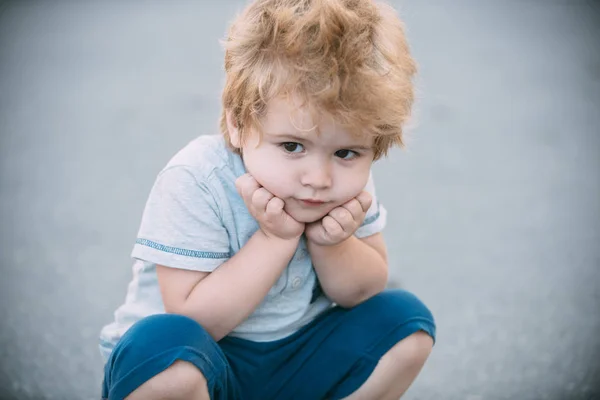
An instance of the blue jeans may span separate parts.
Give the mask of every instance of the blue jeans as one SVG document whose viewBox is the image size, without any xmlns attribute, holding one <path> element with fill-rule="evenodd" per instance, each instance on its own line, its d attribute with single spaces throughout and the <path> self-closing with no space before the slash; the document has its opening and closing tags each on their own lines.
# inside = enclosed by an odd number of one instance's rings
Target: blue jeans
<svg viewBox="0 0 600 400">
<path fill-rule="evenodd" d="M 418 331 L 424 331 L 435 339 L 435 323 L 432 315 L 425 305 L 410 292 L 390 289 L 350 309 L 335 307 L 326 311 L 297 332 L 283 339 L 270 342 L 255 342 L 233 337 L 226 337 L 217 342 L 195 321 L 185 316 L 170 314 L 153 315 L 139 321 L 130 328 L 117 344 L 106 363 L 102 397 L 112 400 L 122 399 L 148 380 L 166 369 L 177 360 L 187 361 L 195 365 L 203 374 L 207 381 L 210 398 L 214 400 L 237 400 L 338 399 L 347 396 L 358 389 L 370 375 L 381 357 L 399 341 Z"/>
</svg>

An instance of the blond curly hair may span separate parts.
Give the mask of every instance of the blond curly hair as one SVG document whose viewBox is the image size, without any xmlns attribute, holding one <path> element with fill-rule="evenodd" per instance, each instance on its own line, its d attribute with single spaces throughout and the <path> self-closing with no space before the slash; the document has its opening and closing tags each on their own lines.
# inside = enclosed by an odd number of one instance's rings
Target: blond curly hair
<svg viewBox="0 0 600 400">
<path fill-rule="evenodd" d="M 230 140 L 227 125 L 227 111 L 238 128 L 242 141 L 251 129 L 260 129 L 260 121 L 270 100 L 279 95 L 295 96 L 313 111 L 330 113 L 336 121 L 354 134 L 372 135 L 375 160 L 385 155 L 392 146 L 403 144 L 403 126 L 410 116 L 414 95 L 413 78 L 416 72 L 416 64 L 410 54 L 402 23 L 392 6 L 370 0 L 255 0 L 234 20 L 224 41 L 226 79 L 222 97 L 221 130 L 229 144 Z"/>
</svg>

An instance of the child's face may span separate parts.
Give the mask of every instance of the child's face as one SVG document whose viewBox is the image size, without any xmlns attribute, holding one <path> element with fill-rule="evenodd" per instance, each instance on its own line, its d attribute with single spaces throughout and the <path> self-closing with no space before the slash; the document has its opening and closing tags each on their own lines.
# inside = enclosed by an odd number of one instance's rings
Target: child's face
<svg viewBox="0 0 600 400">
<path fill-rule="evenodd" d="M 298 221 L 308 223 L 319 220 L 335 208 L 357 196 L 365 187 L 369 177 L 370 168 L 373 161 L 373 153 L 371 139 L 367 137 L 355 137 L 335 124 L 331 117 L 322 117 L 318 124 L 319 133 L 316 132 L 310 113 L 303 109 L 298 109 L 284 99 L 276 99 L 270 103 L 263 121 L 262 139 L 257 132 L 252 132 L 242 147 L 243 160 L 247 170 L 262 186 L 285 202 L 285 211 Z M 239 140 L 235 132 L 232 136 L 232 144 L 239 148 Z"/>
</svg>

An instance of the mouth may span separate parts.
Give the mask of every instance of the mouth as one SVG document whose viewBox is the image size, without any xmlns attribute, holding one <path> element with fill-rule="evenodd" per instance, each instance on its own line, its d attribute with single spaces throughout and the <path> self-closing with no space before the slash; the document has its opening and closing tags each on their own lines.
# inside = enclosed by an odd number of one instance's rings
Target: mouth
<svg viewBox="0 0 600 400">
<path fill-rule="evenodd" d="M 306 206 L 313 207 L 317 207 L 322 205 L 326 203 L 325 201 L 322 201 L 314 199 L 300 199 L 299 201 Z"/>
</svg>

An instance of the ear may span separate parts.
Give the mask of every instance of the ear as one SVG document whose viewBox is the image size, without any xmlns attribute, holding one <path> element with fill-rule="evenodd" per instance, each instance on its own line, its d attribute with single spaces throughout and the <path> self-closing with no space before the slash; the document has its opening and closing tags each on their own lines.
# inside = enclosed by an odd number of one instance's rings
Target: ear
<svg viewBox="0 0 600 400">
<path fill-rule="evenodd" d="M 226 110 L 226 122 L 231 144 L 234 147 L 238 149 L 241 148 L 240 132 L 237 124 L 232 114 L 231 110 Z"/>
</svg>

